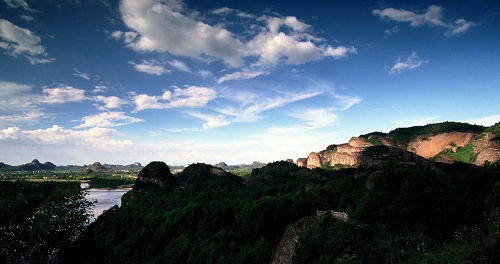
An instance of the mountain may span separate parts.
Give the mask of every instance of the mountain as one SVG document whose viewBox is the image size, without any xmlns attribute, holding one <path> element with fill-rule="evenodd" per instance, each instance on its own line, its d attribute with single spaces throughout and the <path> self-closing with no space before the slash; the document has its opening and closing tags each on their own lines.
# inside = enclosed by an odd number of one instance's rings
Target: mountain
<svg viewBox="0 0 500 264">
<path fill-rule="evenodd" d="M 379 132 L 374 132 L 356 137 L 352 137 L 348 143 L 331 145 L 324 150 L 317 152 L 311 152 L 307 158 L 299 158 L 296 163 L 300 166 L 304 166 L 310 168 L 315 168 L 325 166 L 358 166 L 364 153 L 365 149 L 375 146 L 383 146 L 394 147 L 414 153 L 428 160 L 445 163 L 451 163 L 458 162 L 469 163 L 481 166 L 487 162 L 493 163 L 500 160 L 500 122 L 490 127 L 481 126 L 455 122 L 445 122 L 421 126 L 416 126 L 405 128 L 398 128 L 387 133 Z"/>
<path fill-rule="evenodd" d="M 11 170 L 22 171 L 28 171 L 47 170 L 52 170 L 56 168 L 56 165 L 50 162 L 46 162 L 42 164 L 36 159 L 35 159 L 30 163 L 29 163 L 12 168 Z"/>
</svg>

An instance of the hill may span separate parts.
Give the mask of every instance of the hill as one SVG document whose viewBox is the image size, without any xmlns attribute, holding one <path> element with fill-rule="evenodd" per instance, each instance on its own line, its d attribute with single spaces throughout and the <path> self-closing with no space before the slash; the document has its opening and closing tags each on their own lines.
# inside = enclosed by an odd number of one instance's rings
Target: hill
<svg viewBox="0 0 500 264">
<path fill-rule="evenodd" d="M 115 206 L 101 215 L 59 258 L 64 264 L 83 252 L 92 252 L 80 262 L 90 263 L 268 263 L 273 259 L 280 263 L 332 263 L 348 259 L 352 263 L 428 263 L 460 263 L 465 261 L 495 263 L 500 260 L 500 245 L 490 242 L 500 238 L 500 208 L 500 163 L 478 166 L 460 163 L 450 164 L 434 163 L 402 148 L 386 146 L 372 146 L 365 149 L 360 165 L 356 167 L 334 170 L 304 168 L 287 161 L 274 162 L 253 170 L 247 181 L 219 168 L 200 163 L 190 165 L 174 176 L 163 162 L 149 163 L 141 172 L 132 191 L 135 195 L 120 207 Z M 317 217 L 317 210 L 332 210 L 348 214 L 348 222 L 336 219 L 327 214 Z M 283 254 L 273 256 L 274 252 L 283 252 L 281 245 L 289 245 Z"/>
<path fill-rule="evenodd" d="M 362 135 L 358 137 L 352 137 L 348 143 L 328 146 L 326 149 L 318 152 L 311 152 L 308 157 L 297 160 L 297 164 L 310 168 L 326 166 L 340 167 L 345 166 L 358 166 L 363 152 L 367 147 L 376 146 L 389 146 L 412 152 L 426 159 L 446 163 L 461 162 L 482 165 L 486 162 L 495 162 L 500 160 L 500 123 L 487 127 L 454 122 L 443 122 L 429 125 L 404 128 L 398 128 L 387 133 L 378 132 L 374 132 Z"/>
</svg>

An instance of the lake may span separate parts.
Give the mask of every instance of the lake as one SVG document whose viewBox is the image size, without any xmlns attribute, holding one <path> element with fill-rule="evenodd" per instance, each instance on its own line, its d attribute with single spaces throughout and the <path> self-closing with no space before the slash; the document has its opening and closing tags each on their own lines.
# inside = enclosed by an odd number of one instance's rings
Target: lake
<svg viewBox="0 0 500 264">
<path fill-rule="evenodd" d="M 106 210 L 110 208 L 115 205 L 121 206 L 121 199 L 122 195 L 126 193 L 129 190 L 115 189 L 87 189 L 89 184 L 85 183 L 81 183 L 81 187 L 89 192 L 85 199 L 92 201 L 97 200 L 93 208 L 94 218 L 96 218 Z"/>
</svg>

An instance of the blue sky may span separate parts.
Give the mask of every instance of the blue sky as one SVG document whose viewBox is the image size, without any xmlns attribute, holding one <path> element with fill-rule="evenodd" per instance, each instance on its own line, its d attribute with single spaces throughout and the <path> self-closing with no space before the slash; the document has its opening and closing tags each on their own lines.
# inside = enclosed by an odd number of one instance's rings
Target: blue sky
<svg viewBox="0 0 500 264">
<path fill-rule="evenodd" d="M 312 151 L 321 151 L 331 144 L 345 143 L 353 136 L 375 131 L 387 132 L 395 128 L 447 121 L 465 122 L 489 126 L 500 121 L 500 3 L 496 0 L 434 1 L 304 1 L 292 4 L 288 1 L 85 0 L 0 0 L 0 161 L 14 165 L 26 163 L 37 157 L 41 162 L 50 161 L 58 165 L 100 163 L 125 164 L 160 160 L 172 165 L 200 162 L 212 164 L 223 161 L 229 164 L 247 164 L 254 161 L 267 162 L 305 157 Z"/>
</svg>

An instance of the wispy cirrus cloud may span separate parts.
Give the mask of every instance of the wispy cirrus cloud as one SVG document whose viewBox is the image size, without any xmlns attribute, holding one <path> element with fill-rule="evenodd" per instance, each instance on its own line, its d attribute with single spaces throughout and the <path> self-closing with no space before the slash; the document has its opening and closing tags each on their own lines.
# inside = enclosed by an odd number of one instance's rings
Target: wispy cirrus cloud
<svg viewBox="0 0 500 264">
<path fill-rule="evenodd" d="M 27 11 L 33 12 L 37 11 L 31 8 L 30 8 L 27 2 L 23 0 L 4 0 L 4 1 L 8 7 L 13 8 L 21 8 Z"/>
<path fill-rule="evenodd" d="M 386 8 L 382 10 L 376 9 L 372 11 L 373 14 L 382 18 L 393 20 L 399 22 L 403 22 L 410 23 L 410 25 L 416 27 L 425 25 L 441 27 L 448 30 L 443 34 L 446 36 L 452 36 L 464 33 L 469 29 L 477 24 L 473 22 L 467 21 L 461 18 L 456 20 L 452 23 L 443 21 L 443 16 L 444 8 L 436 5 L 431 5 L 426 9 L 424 13 L 419 14 L 415 12 L 401 9 L 390 8 Z"/>
<path fill-rule="evenodd" d="M 96 115 L 92 115 L 86 116 L 82 118 L 83 123 L 74 128 L 97 127 L 112 127 L 121 126 L 133 123 L 140 122 L 144 122 L 145 120 L 139 118 L 128 116 L 123 112 L 116 112 L 110 111 L 112 112 L 104 112 Z"/>
<path fill-rule="evenodd" d="M 389 74 L 400 73 L 404 71 L 416 69 L 424 64 L 429 63 L 429 60 L 420 60 L 416 52 L 414 52 L 405 59 L 403 60 L 400 56 L 394 65 L 389 71 Z"/>
<path fill-rule="evenodd" d="M 87 73 L 80 72 L 78 69 L 74 68 L 75 72 L 74 74 L 73 72 L 73 76 L 81 77 L 82 78 L 88 80 L 90 80 L 90 78 Z"/>
<path fill-rule="evenodd" d="M 217 82 L 218 84 L 222 83 L 226 81 L 235 80 L 241 80 L 250 79 L 261 75 L 267 73 L 263 71 L 255 71 L 245 70 L 243 71 L 226 74 L 218 79 Z"/>
</svg>

